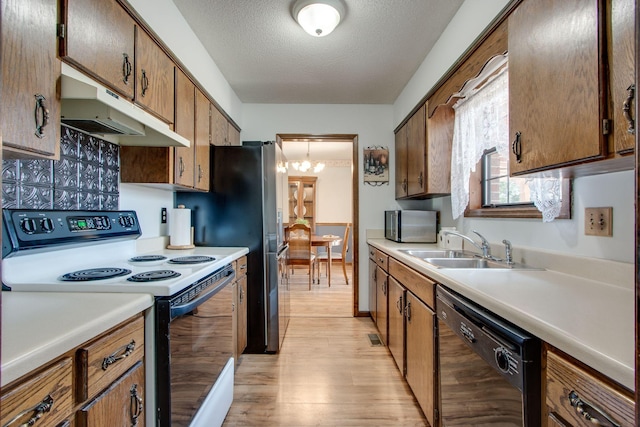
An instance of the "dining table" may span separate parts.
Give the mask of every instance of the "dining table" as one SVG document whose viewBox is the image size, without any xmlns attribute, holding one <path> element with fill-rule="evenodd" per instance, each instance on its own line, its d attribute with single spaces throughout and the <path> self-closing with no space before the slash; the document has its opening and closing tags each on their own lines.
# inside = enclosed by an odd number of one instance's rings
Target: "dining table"
<svg viewBox="0 0 640 427">
<path fill-rule="evenodd" d="M 332 235 L 311 235 L 311 246 L 316 247 L 325 247 L 327 252 L 327 272 L 328 286 L 331 287 L 331 251 L 332 243 L 336 241 L 341 239 L 343 237 Z M 319 272 L 318 277 L 319 279 Z"/>
</svg>

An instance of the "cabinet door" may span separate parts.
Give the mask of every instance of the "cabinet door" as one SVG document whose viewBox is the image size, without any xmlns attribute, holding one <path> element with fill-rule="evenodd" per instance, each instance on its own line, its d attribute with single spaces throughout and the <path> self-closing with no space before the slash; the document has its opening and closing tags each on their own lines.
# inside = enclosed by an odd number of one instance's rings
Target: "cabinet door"
<svg viewBox="0 0 640 427">
<path fill-rule="evenodd" d="M 455 114 L 453 108 L 447 105 L 440 105 L 431 117 L 427 119 L 427 151 L 426 192 L 432 195 L 439 195 L 450 194 L 451 190 L 451 156 L 453 136 L 454 118 Z"/>
<path fill-rule="evenodd" d="M 174 171 L 175 175 L 174 179 L 176 184 L 182 185 L 188 187 L 194 187 L 195 167 L 195 153 L 196 149 L 195 138 L 195 86 L 187 76 L 180 70 L 176 70 L 176 87 L 175 126 L 176 132 L 190 141 L 191 147 L 175 147 L 175 162 Z"/>
<path fill-rule="evenodd" d="M 228 124 L 228 137 L 229 145 L 235 146 L 239 146 L 241 145 L 240 136 L 240 132 L 233 126 L 229 123 Z"/>
<path fill-rule="evenodd" d="M 218 146 L 230 145 L 228 139 L 228 123 L 226 119 L 222 113 L 216 108 L 212 106 L 211 118 L 211 122 L 212 144 Z"/>
<path fill-rule="evenodd" d="M 145 423 L 144 409 L 145 379 L 143 362 L 139 362 L 112 384 L 108 388 L 79 411 L 77 420 L 80 427 L 90 427 L 131 426 L 144 427 Z"/>
<path fill-rule="evenodd" d="M 237 290 L 238 297 L 237 308 L 237 353 L 239 357 L 244 351 L 247 344 L 247 314 L 246 295 L 247 279 L 246 275 L 240 278 L 237 282 L 238 289 Z"/>
<path fill-rule="evenodd" d="M 57 18 L 57 0 L 26 1 L 22 0 L 2 0 L 1 13 L 2 61 L 2 93 L 1 120 L 2 138 L 6 152 L 17 152 L 16 156 L 53 158 L 57 158 L 59 154 L 60 124 L 60 103 L 57 93 L 57 85 L 60 74 L 60 63 L 56 56 L 57 48 L 56 28 Z"/>
<path fill-rule="evenodd" d="M 404 375 L 405 371 L 404 344 L 404 317 L 405 291 L 403 286 L 392 277 L 390 276 L 388 280 L 388 299 L 389 303 L 388 318 L 388 328 L 387 345 L 401 373 Z"/>
<path fill-rule="evenodd" d="M 616 152 L 622 154 L 633 152 L 635 145 L 635 130 L 637 123 L 632 124 L 630 120 L 637 121 L 637 117 L 634 117 L 638 88 L 633 91 L 631 86 L 634 82 L 634 19 L 635 13 L 634 0 L 611 0 L 611 39 L 609 43 L 610 49 L 611 92 L 613 115 L 613 135 Z"/>
<path fill-rule="evenodd" d="M 408 124 L 404 124 L 395 135 L 395 145 L 396 189 L 395 193 L 397 199 L 406 197 L 408 195 L 407 170 L 407 134 Z"/>
<path fill-rule="evenodd" d="M 62 41 L 61 54 L 65 61 L 69 62 L 80 68 L 85 72 L 130 100 L 134 99 L 134 82 L 133 73 L 135 65 L 134 55 L 135 23 L 125 9 L 115 0 L 67 0 L 60 3 L 66 6 L 63 11 L 66 35 Z"/>
<path fill-rule="evenodd" d="M 434 335 L 435 313 L 408 290 L 406 296 L 406 379 L 430 425 L 435 425 L 434 409 L 435 405 L 435 346 Z"/>
<path fill-rule="evenodd" d="M 210 111 L 211 105 L 208 99 L 200 90 L 196 88 L 196 94 L 195 123 L 196 127 L 195 134 L 195 187 L 200 190 L 209 191 L 210 163 Z"/>
<path fill-rule="evenodd" d="M 409 196 L 422 194 L 425 193 L 426 175 L 426 137 L 425 104 L 408 120 L 407 151 L 407 171 L 408 193 Z"/>
<path fill-rule="evenodd" d="M 377 282 L 376 284 L 377 277 L 377 272 L 376 274 L 377 265 L 373 259 L 369 259 L 369 309 L 370 315 L 373 321 L 377 324 Z M 372 251 L 371 247 L 369 250 Z"/>
<path fill-rule="evenodd" d="M 135 64 L 136 76 L 136 102 L 168 123 L 174 123 L 174 65 L 172 61 L 167 55 L 143 29 L 137 27 L 136 36 L 136 60 Z"/>
<path fill-rule="evenodd" d="M 386 344 L 388 339 L 388 296 L 389 276 L 379 265 L 376 270 L 376 283 L 377 287 L 376 294 L 376 313 L 377 325 L 380 335 L 381 340 Z"/>
<path fill-rule="evenodd" d="M 602 158 L 605 153 L 605 141 L 601 128 L 604 108 L 600 90 L 603 82 L 600 70 L 601 53 L 599 48 L 603 31 L 601 26 L 602 0 L 524 0 L 508 18 L 510 139 L 515 142 L 520 151 L 520 161 L 512 150 L 510 157 L 511 174 L 514 175 Z"/>
</svg>

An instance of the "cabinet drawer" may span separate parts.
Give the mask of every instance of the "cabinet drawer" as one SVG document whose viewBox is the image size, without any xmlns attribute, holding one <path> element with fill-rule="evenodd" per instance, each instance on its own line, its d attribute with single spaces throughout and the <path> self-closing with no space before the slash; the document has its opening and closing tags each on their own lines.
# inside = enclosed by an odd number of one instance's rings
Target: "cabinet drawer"
<svg viewBox="0 0 640 427">
<path fill-rule="evenodd" d="M 0 426 L 8 425 L 12 426 L 27 425 L 33 424 L 35 417 L 41 414 L 36 425 L 56 425 L 71 415 L 73 402 L 72 383 L 73 379 L 72 370 L 72 358 L 69 356 L 57 362 L 43 371 L 20 383 L 19 386 L 2 395 L 0 404 L 2 408 L 0 419 Z"/>
<path fill-rule="evenodd" d="M 129 320 L 106 333 L 96 340 L 80 348 L 77 353 L 78 363 L 78 400 L 85 400 L 94 396 L 106 387 L 130 368 L 138 361 L 142 359 L 144 354 L 144 317 L 140 315 Z"/>
<path fill-rule="evenodd" d="M 240 277 L 247 274 L 247 258 L 246 256 L 242 256 L 236 260 L 236 277 Z"/>
<path fill-rule="evenodd" d="M 401 263 L 393 258 L 389 258 L 389 274 L 397 279 L 403 285 L 432 309 L 435 307 L 435 282 Z"/>
<path fill-rule="evenodd" d="M 379 266 L 386 271 L 388 271 L 389 265 L 389 256 L 385 253 L 377 249 L 372 248 L 375 252 L 374 258 L 373 258 L 377 265 Z"/>
<path fill-rule="evenodd" d="M 368 246 L 369 259 L 370 259 L 375 262 L 376 258 L 375 259 L 376 254 L 376 250 L 374 247 L 370 246 Z"/>
<path fill-rule="evenodd" d="M 634 426 L 634 401 L 631 395 L 611 384 L 599 376 L 553 352 L 547 351 L 546 400 L 550 418 L 571 426 L 592 426 L 596 424 L 595 419 L 606 421 L 606 417 L 622 426 Z M 590 415 L 591 421 L 587 420 Z"/>
</svg>

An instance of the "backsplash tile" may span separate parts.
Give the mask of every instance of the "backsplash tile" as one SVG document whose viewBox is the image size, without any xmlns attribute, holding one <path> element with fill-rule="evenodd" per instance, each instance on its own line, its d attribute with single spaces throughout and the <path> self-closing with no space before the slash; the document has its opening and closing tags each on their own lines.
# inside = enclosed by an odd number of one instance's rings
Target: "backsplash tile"
<svg viewBox="0 0 640 427">
<path fill-rule="evenodd" d="M 59 161 L 44 160 L 2 160 L 2 208 L 38 209 L 85 210 L 116 210 L 119 206 L 119 146 L 62 125 L 62 133 Z"/>
</svg>

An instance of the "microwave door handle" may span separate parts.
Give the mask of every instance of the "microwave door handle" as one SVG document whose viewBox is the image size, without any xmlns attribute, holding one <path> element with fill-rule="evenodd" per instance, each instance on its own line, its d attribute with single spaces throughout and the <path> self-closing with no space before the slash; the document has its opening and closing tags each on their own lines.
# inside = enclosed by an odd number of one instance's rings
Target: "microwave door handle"
<svg viewBox="0 0 640 427">
<path fill-rule="evenodd" d="M 221 289 L 233 281 L 236 276 L 235 271 L 230 271 L 225 279 L 218 284 L 217 286 L 213 286 L 195 299 L 184 304 L 172 307 L 171 306 L 170 313 L 170 317 L 172 320 L 176 318 L 192 311 L 197 307 L 209 299 L 214 295 Z"/>
</svg>

